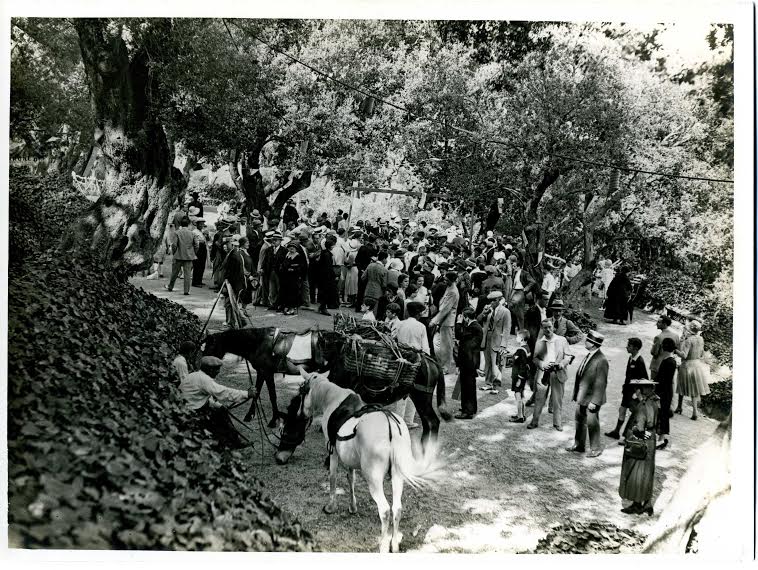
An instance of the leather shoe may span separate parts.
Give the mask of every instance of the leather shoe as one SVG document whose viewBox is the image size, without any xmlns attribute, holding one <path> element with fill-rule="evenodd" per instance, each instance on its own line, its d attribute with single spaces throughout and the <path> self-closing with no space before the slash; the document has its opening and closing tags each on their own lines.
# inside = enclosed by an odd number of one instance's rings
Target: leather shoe
<svg viewBox="0 0 758 570">
<path fill-rule="evenodd" d="M 566 448 L 566 451 L 571 452 L 584 453 L 586 449 L 576 446 L 577 445 L 573 445 L 571 446 Z"/>
<path fill-rule="evenodd" d="M 511 417 L 509 421 L 509 422 L 514 423 L 525 423 L 526 419 L 526 418 Z"/>
<path fill-rule="evenodd" d="M 664 440 L 664 441 L 656 445 L 656 450 L 661 450 L 665 449 L 668 445 L 668 440 Z"/>
<path fill-rule="evenodd" d="M 599 456 L 602 454 L 602 450 L 591 450 L 588 454 L 587 452 L 587 457 L 592 458 L 594 458 Z"/>
<path fill-rule="evenodd" d="M 619 432 L 614 430 L 615 431 L 608 432 L 604 434 L 606 436 L 613 439 L 617 440 L 621 437 L 620 436 Z"/>
<path fill-rule="evenodd" d="M 641 512 L 641 505 L 637 503 L 632 503 L 632 504 L 626 507 L 621 509 L 621 512 L 627 514 L 637 514 Z"/>
<path fill-rule="evenodd" d="M 538 425 L 536 424 L 530 423 L 527 427 L 527 429 L 534 429 L 538 427 Z"/>
<path fill-rule="evenodd" d="M 555 430 L 559 431 L 563 431 L 563 430 L 562 426 L 557 426 L 555 425 L 553 426 Z"/>
<path fill-rule="evenodd" d="M 455 415 L 455 419 L 468 420 L 473 419 L 474 416 L 471 414 L 469 414 L 460 413 Z"/>
</svg>

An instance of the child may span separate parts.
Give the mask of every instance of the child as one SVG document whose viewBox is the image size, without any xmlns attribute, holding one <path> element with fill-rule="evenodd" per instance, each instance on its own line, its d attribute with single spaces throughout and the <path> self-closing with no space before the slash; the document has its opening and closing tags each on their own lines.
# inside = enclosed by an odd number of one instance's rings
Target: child
<svg viewBox="0 0 758 570">
<path fill-rule="evenodd" d="M 195 343 L 190 341 L 183 341 L 179 348 L 179 353 L 173 361 L 172 363 L 181 383 L 189 374 L 188 361 L 197 351 L 197 347 Z"/>
<path fill-rule="evenodd" d="M 530 335 L 529 330 L 519 330 L 517 334 L 517 341 L 519 345 L 514 354 L 512 373 L 512 388 L 516 400 L 517 414 L 510 417 L 510 422 L 517 423 L 523 423 L 526 421 L 525 412 L 525 402 L 523 397 L 524 389 L 528 381 L 532 376 L 532 360 L 528 342 Z"/>
<path fill-rule="evenodd" d="M 398 304 L 393 302 L 389 304 L 386 308 L 386 313 L 387 313 L 385 321 L 389 325 L 390 329 L 390 334 L 392 338 L 397 338 L 397 328 L 400 321 L 399 316 L 401 312 L 401 308 Z"/>
<path fill-rule="evenodd" d="M 622 401 L 619 410 L 619 416 L 615 429 L 605 434 L 608 437 L 619 440 L 621 434 L 626 432 L 621 430 L 626 418 L 626 412 L 631 409 L 634 404 L 633 397 L 634 391 L 629 382 L 634 379 L 649 379 L 648 372 L 644 361 L 639 353 L 642 347 L 642 342 L 639 338 L 633 337 L 628 340 L 626 349 L 630 356 L 627 366 L 624 383 L 622 390 Z"/>
<path fill-rule="evenodd" d="M 373 308 L 374 303 L 370 303 L 369 305 L 365 304 L 362 304 L 361 311 L 363 314 L 362 320 L 371 321 L 376 321 L 376 319 L 373 311 L 374 307 Z"/>
</svg>

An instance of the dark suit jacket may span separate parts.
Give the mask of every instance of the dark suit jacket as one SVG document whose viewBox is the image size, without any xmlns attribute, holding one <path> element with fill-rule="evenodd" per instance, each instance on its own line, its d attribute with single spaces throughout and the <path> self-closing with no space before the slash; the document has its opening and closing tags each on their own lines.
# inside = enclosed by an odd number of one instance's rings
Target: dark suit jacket
<svg viewBox="0 0 758 570">
<path fill-rule="evenodd" d="M 586 406 L 590 403 L 600 406 L 606 402 L 606 393 L 607 379 L 609 367 L 607 359 L 601 350 L 597 350 L 592 355 L 585 365 L 582 371 L 582 363 L 577 371 L 572 399 L 580 405 Z"/>
<path fill-rule="evenodd" d="M 246 287 L 246 282 L 244 272 L 244 263 L 242 254 L 240 250 L 237 249 L 230 252 L 227 256 L 222 266 L 223 272 L 223 278 L 230 283 L 236 295 Z"/>
<path fill-rule="evenodd" d="M 458 355 L 458 367 L 476 370 L 479 366 L 481 346 L 483 335 L 483 330 L 480 324 L 476 321 L 472 321 L 469 325 L 463 327 L 461 334 Z"/>
<path fill-rule="evenodd" d="M 530 349 L 530 351 L 533 355 L 535 348 L 536 342 L 541 332 L 542 313 L 537 305 L 532 305 L 526 310 L 524 318 L 524 324 L 530 335 L 528 342 Z"/>
</svg>

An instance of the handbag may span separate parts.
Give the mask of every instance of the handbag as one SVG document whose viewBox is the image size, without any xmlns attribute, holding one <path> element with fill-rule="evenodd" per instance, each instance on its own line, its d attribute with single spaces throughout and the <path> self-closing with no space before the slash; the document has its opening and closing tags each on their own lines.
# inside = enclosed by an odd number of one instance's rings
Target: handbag
<svg viewBox="0 0 758 570">
<path fill-rule="evenodd" d="M 648 446 L 645 440 L 631 440 L 627 439 L 625 443 L 624 448 L 624 456 L 638 460 L 644 460 L 647 455 Z"/>
</svg>

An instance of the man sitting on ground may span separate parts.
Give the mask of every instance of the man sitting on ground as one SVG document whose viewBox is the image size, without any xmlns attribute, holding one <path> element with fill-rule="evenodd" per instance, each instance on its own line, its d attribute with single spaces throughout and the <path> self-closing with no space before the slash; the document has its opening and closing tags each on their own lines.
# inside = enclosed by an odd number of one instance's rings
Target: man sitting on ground
<svg viewBox="0 0 758 570">
<path fill-rule="evenodd" d="M 248 447 L 240 440 L 240 435 L 233 426 L 229 411 L 224 406 L 243 402 L 248 399 L 256 396 L 257 392 L 252 386 L 246 391 L 226 387 L 214 381 L 222 366 L 221 359 L 210 356 L 206 356 L 201 359 L 200 370 L 188 374 L 180 383 L 180 389 L 188 407 L 196 411 L 207 429 L 213 434 L 222 446 L 234 449 Z"/>
</svg>

